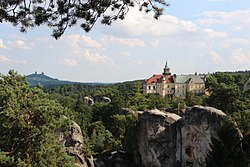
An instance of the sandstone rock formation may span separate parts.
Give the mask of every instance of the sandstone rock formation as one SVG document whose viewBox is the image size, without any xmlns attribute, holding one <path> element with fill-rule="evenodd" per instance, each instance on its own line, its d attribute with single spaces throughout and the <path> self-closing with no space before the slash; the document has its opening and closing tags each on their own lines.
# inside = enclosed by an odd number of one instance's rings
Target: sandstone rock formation
<svg viewBox="0 0 250 167">
<path fill-rule="evenodd" d="M 112 101 L 109 97 L 98 95 L 97 94 L 94 98 L 95 103 L 96 102 L 100 102 L 111 103 Z"/>
<path fill-rule="evenodd" d="M 94 105 L 94 101 L 91 97 L 87 96 L 84 97 L 84 102 L 89 106 L 90 106 Z"/>
<path fill-rule="evenodd" d="M 94 167 L 93 157 L 91 156 L 87 156 L 84 154 L 83 145 L 83 137 L 82 132 L 80 127 L 76 122 L 72 122 L 71 128 L 71 132 L 70 136 L 65 136 L 61 131 L 57 131 L 58 140 L 62 143 L 65 149 L 65 150 L 69 155 L 74 157 L 76 163 L 74 164 L 80 167 Z"/>
<path fill-rule="evenodd" d="M 217 127 L 220 120 L 225 114 L 221 111 L 211 107 L 194 106 L 194 107 L 186 111 L 182 118 L 175 114 L 171 113 L 162 112 L 158 110 L 147 111 L 140 115 L 138 125 L 137 127 L 138 135 L 137 143 L 138 149 L 135 153 L 135 159 L 138 166 L 151 167 L 201 167 L 205 166 L 205 158 L 206 154 L 209 149 L 209 144 L 211 140 L 211 137 L 214 133 Z"/>
</svg>

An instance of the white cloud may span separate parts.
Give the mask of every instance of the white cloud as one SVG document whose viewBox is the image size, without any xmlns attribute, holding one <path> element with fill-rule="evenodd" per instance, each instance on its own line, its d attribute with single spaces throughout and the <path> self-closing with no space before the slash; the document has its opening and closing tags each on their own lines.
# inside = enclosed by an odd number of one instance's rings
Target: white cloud
<svg viewBox="0 0 250 167">
<path fill-rule="evenodd" d="M 230 49 L 232 47 L 240 47 L 249 46 L 250 44 L 250 40 L 242 38 L 231 38 L 233 39 L 228 39 L 219 45 L 223 48 L 226 49 Z"/>
<path fill-rule="evenodd" d="M 119 25 L 120 30 L 124 30 L 133 35 L 141 35 L 146 34 L 158 36 L 167 35 L 172 35 L 189 32 L 193 32 L 197 31 L 197 26 L 191 21 L 182 20 L 176 17 L 169 15 L 164 15 L 160 16 L 159 20 L 155 20 L 152 13 L 139 12 L 137 8 L 131 8 L 128 14 L 124 20 L 120 21 L 117 22 L 118 27 Z"/>
<path fill-rule="evenodd" d="M 137 65 L 145 65 L 146 63 L 144 61 L 140 60 L 133 62 Z"/>
<path fill-rule="evenodd" d="M 97 48 L 101 48 L 101 44 L 91 38 L 92 37 L 86 36 L 82 36 L 82 38 L 86 45 L 88 45 L 90 47 Z"/>
<path fill-rule="evenodd" d="M 83 36 L 76 34 L 72 34 L 64 37 L 63 38 L 64 41 L 65 39 L 68 45 L 72 50 L 73 55 L 78 57 L 82 57 L 89 61 L 90 62 L 98 63 L 102 63 L 113 64 L 113 63 L 112 59 L 107 56 L 104 55 L 99 53 L 93 53 L 92 49 L 97 49 L 99 48 L 104 49 L 100 43 L 90 37 L 82 35 Z M 74 59 L 64 59 L 64 65 L 74 66 L 78 64 L 77 63 Z"/>
<path fill-rule="evenodd" d="M 235 64 L 250 64 L 250 52 L 247 54 L 243 53 L 243 52 L 242 48 L 240 48 L 235 50 L 234 50 L 232 54 L 232 63 Z"/>
<path fill-rule="evenodd" d="M 107 56 L 97 53 L 92 53 L 90 49 L 86 49 L 82 54 L 82 56 L 88 60 L 88 61 L 98 63 L 113 64 L 113 60 L 111 59 Z"/>
<path fill-rule="evenodd" d="M 160 43 L 159 40 L 152 40 L 151 43 L 152 46 L 155 47 L 159 46 Z"/>
<path fill-rule="evenodd" d="M 5 62 L 3 63 L 8 62 L 10 62 L 10 58 L 9 60 L 6 56 L 2 55 L 0 55 L 0 62 Z"/>
<path fill-rule="evenodd" d="M 132 55 L 128 52 L 124 51 L 123 51 L 120 53 L 121 56 L 128 57 Z"/>
<path fill-rule="evenodd" d="M 80 50 L 80 48 L 87 48 L 85 47 L 94 48 L 100 48 L 103 46 L 100 43 L 88 36 L 82 35 L 82 36 L 78 34 L 70 34 L 72 35 L 68 35 L 62 38 L 67 41 L 68 45 L 72 48 L 75 48 L 76 50 Z"/>
<path fill-rule="evenodd" d="M 213 51 L 210 51 L 209 55 L 212 59 L 212 61 L 216 64 L 222 61 L 222 56 L 221 56 L 217 53 Z"/>
<path fill-rule="evenodd" d="M 31 42 L 29 42 L 22 40 L 19 39 L 13 42 L 9 42 L 11 41 L 7 42 L 13 47 L 19 48 L 22 49 L 32 49 L 34 46 L 35 45 Z"/>
<path fill-rule="evenodd" d="M 27 64 L 27 61 L 25 60 L 12 60 L 3 55 L 0 55 L 0 62 L 6 63 L 17 64 Z"/>
<path fill-rule="evenodd" d="M 201 15 L 205 18 L 203 18 L 198 20 L 197 22 L 200 24 L 208 26 L 220 24 L 220 25 L 223 24 L 229 25 L 235 30 L 237 30 L 248 29 L 250 25 L 250 16 L 249 18 L 250 13 L 250 9 L 246 10 L 240 10 L 227 12 L 215 11 L 206 12 Z"/>
<path fill-rule="evenodd" d="M 77 34 L 73 34 L 69 35 L 62 37 L 62 40 L 66 40 L 67 43 L 70 48 L 73 49 L 72 53 L 77 54 L 81 51 L 80 42 L 79 44 L 80 38 L 81 36 Z"/>
<path fill-rule="evenodd" d="M 223 32 L 215 31 L 212 29 L 202 29 L 204 30 L 202 31 L 206 33 L 208 38 L 221 38 L 228 37 L 228 36 L 227 32 Z"/>
<path fill-rule="evenodd" d="M 145 42 L 142 40 L 135 38 L 120 38 L 112 36 L 105 36 L 101 39 L 103 43 L 108 43 L 112 42 L 114 43 L 118 43 L 122 45 L 125 45 L 133 47 L 140 46 L 138 47 L 143 47 L 145 46 Z"/>
<path fill-rule="evenodd" d="M 15 64 L 20 64 L 24 65 L 28 63 L 27 62 L 26 60 L 12 60 L 11 62 Z"/>
<path fill-rule="evenodd" d="M 66 66 L 74 66 L 78 65 L 77 61 L 74 59 L 69 59 L 67 58 L 63 60 L 63 64 Z"/>
<path fill-rule="evenodd" d="M 5 49 L 6 49 L 6 46 L 4 44 L 2 39 L 0 39 L 0 48 Z"/>
</svg>

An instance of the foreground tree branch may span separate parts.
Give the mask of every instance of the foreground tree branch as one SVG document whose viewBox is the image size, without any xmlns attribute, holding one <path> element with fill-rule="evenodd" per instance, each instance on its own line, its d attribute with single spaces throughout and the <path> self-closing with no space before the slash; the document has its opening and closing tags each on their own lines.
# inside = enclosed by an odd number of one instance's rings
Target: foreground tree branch
<svg viewBox="0 0 250 167">
<path fill-rule="evenodd" d="M 110 25 L 114 21 L 118 19 L 123 20 L 128 12 L 130 7 L 134 7 L 136 3 L 138 4 L 140 11 L 153 12 L 156 19 L 158 19 L 160 15 L 162 15 L 164 8 L 170 5 L 164 0 L 22 0 L 24 1 L 16 0 L 0 0 L 0 22 L 9 22 L 16 26 L 20 26 L 20 32 L 26 32 L 28 28 L 39 26 L 44 24 L 48 26 L 52 29 L 52 36 L 57 39 L 64 33 L 67 28 L 73 26 L 77 24 L 87 32 L 89 32 L 100 17 L 101 23 L 106 25 Z"/>
</svg>

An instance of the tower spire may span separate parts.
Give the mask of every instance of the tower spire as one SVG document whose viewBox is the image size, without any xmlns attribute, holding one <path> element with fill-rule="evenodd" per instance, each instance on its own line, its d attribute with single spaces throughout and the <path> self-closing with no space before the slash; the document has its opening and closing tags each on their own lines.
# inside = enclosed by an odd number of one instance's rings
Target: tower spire
<svg viewBox="0 0 250 167">
<path fill-rule="evenodd" d="M 161 73 L 165 76 L 166 75 L 171 75 L 170 68 L 168 66 L 168 62 L 166 60 L 165 67 L 163 69 L 163 73 Z"/>
<path fill-rule="evenodd" d="M 166 69 L 168 66 L 168 62 L 166 60 L 165 67 Z"/>
</svg>

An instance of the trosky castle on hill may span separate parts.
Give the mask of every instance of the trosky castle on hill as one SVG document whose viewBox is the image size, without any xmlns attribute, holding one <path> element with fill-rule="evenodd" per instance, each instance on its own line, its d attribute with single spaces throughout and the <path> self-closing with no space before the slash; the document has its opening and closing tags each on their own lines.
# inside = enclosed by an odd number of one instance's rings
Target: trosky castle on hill
<svg viewBox="0 0 250 167">
<path fill-rule="evenodd" d="M 151 77 L 148 79 L 146 79 L 143 85 L 143 93 L 153 93 L 158 94 L 164 97 L 170 95 L 178 97 L 185 97 L 187 93 L 188 92 L 192 92 L 196 95 L 201 95 L 205 93 L 205 75 L 197 75 L 197 73 L 194 75 L 174 75 L 176 74 L 171 75 L 170 69 L 168 66 L 167 61 L 163 69 L 163 73 L 161 74 L 155 74 Z"/>
</svg>

